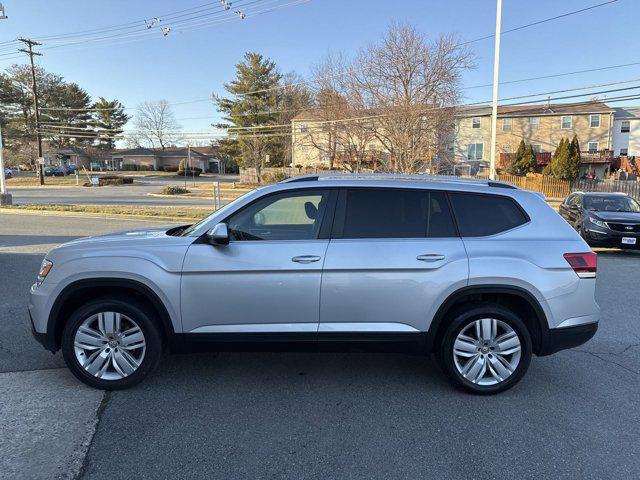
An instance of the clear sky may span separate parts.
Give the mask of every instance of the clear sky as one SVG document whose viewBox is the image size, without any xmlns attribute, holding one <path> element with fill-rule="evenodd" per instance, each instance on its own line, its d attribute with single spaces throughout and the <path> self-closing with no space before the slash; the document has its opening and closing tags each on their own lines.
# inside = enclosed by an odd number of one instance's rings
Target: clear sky
<svg viewBox="0 0 640 480">
<path fill-rule="evenodd" d="M 127 29 L 105 31 L 98 35 L 111 36 L 102 43 L 81 43 L 72 47 L 44 49 L 55 44 L 53 40 L 43 40 L 43 56 L 36 60 L 49 71 L 57 73 L 85 88 L 94 98 L 100 95 L 121 100 L 132 111 L 141 101 L 165 99 L 172 103 L 208 98 L 212 92 L 223 93 L 222 84 L 233 77 L 235 65 L 246 51 L 260 52 L 275 61 L 281 70 L 307 75 L 310 67 L 329 51 L 351 54 L 380 37 L 391 21 L 410 22 L 430 38 L 445 33 L 455 33 L 464 41 L 492 34 L 495 27 L 495 0 L 315 0 L 257 15 L 259 11 L 296 0 L 236 0 L 229 11 L 224 12 L 218 0 L 211 0 L 210 17 L 203 17 L 214 24 L 197 28 L 176 27 L 164 38 L 157 26 L 147 32 L 141 20 L 206 4 L 205 0 L 2 0 L 9 19 L 0 21 L 0 43 L 24 35 L 36 39 L 56 34 L 63 34 L 138 22 L 143 40 L 118 37 Z M 640 36 L 635 34 L 640 13 L 640 0 L 620 0 L 616 3 L 502 36 L 501 80 L 511 80 L 640 61 Z M 500 97 L 504 97 L 640 77 L 640 65 L 609 70 L 501 86 Z M 503 30 L 600 3 L 604 0 L 503 0 Z M 217 116 L 212 102 L 202 101 L 172 106 L 175 114 L 184 128 L 191 131 L 206 129 Z M 464 77 L 464 85 L 468 87 L 492 82 L 493 38 L 471 44 L 478 66 Z M 0 44 L 0 69 L 27 60 L 11 58 L 14 45 Z M 464 89 L 465 101 L 490 100 L 491 88 Z M 247 11 L 247 18 L 241 21 L 233 12 L 237 8 Z"/>
</svg>

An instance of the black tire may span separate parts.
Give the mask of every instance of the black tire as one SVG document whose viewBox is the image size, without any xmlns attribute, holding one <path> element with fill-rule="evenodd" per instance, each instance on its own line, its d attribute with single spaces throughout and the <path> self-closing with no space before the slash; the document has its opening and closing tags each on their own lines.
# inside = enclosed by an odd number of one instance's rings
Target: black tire
<svg viewBox="0 0 640 480">
<path fill-rule="evenodd" d="M 76 310 L 70 317 L 63 329 L 61 347 L 64 359 L 70 371 L 82 382 L 94 388 L 105 390 L 117 390 L 129 388 L 139 383 L 158 366 L 162 355 L 163 343 L 155 315 L 146 307 L 133 299 L 119 299 L 104 297 L 89 302 Z M 123 314 L 136 322 L 143 334 L 146 345 L 144 356 L 138 368 L 128 376 L 115 380 L 108 380 L 99 378 L 85 371 L 75 356 L 74 341 L 77 330 L 85 319 L 94 314 L 107 311 Z"/>
<path fill-rule="evenodd" d="M 490 303 L 469 303 L 458 309 L 450 315 L 450 323 L 442 336 L 437 356 L 438 361 L 444 372 L 455 385 L 471 393 L 486 395 L 500 393 L 514 386 L 525 374 L 530 364 L 532 353 L 532 345 L 530 333 L 525 325 L 519 317 L 511 311 L 501 305 Z M 520 358 L 517 366 L 511 375 L 504 380 L 494 385 L 479 385 L 468 380 L 459 372 L 454 359 L 454 344 L 458 335 L 473 322 L 483 318 L 499 319 L 513 329 L 517 335 L 521 345 Z"/>
</svg>

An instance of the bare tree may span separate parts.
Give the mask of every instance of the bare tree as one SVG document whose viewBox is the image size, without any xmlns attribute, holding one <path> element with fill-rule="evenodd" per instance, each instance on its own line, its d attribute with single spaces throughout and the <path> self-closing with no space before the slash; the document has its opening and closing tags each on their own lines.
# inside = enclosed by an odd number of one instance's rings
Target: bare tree
<svg viewBox="0 0 640 480">
<path fill-rule="evenodd" d="M 358 53 L 346 80 L 352 85 L 352 91 L 358 92 L 362 109 L 379 114 L 375 119 L 375 136 L 389 155 L 386 168 L 392 171 L 403 173 L 413 173 L 427 168 L 434 169 L 433 161 L 443 150 L 442 145 L 452 124 L 453 107 L 459 100 L 461 72 L 473 66 L 472 54 L 466 47 L 462 46 L 451 36 L 444 36 L 430 42 L 411 25 L 392 25 L 379 44 L 369 46 Z"/>
<path fill-rule="evenodd" d="M 180 131 L 181 127 L 176 120 L 166 100 L 158 100 L 160 101 L 146 102 L 140 104 L 137 110 L 134 123 L 136 130 L 135 134 L 131 137 L 131 141 L 143 146 L 148 146 L 152 148 L 160 147 L 163 151 L 170 144 L 178 142 L 181 138 Z"/>
</svg>

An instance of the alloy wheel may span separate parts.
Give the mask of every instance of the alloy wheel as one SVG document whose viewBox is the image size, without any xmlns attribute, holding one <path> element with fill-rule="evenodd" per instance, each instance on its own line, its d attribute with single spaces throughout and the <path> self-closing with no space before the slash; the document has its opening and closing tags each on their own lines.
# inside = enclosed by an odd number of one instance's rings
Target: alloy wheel
<svg viewBox="0 0 640 480">
<path fill-rule="evenodd" d="M 520 362 L 522 348 L 520 340 L 515 330 L 506 323 L 500 320 L 488 318 L 483 318 L 471 322 L 460 331 L 455 340 L 453 348 L 454 363 L 459 374 L 472 383 L 485 386 L 495 385 L 504 381 L 514 373 Z"/>
<path fill-rule="evenodd" d="M 127 377 L 135 372 L 141 364 L 144 358 L 146 350 L 146 343 L 144 335 L 139 325 L 131 318 L 123 314 L 115 312 L 99 312 L 88 317 L 80 325 L 75 333 L 74 344 L 75 356 L 80 366 L 89 374 L 105 380 L 117 380 Z"/>
</svg>

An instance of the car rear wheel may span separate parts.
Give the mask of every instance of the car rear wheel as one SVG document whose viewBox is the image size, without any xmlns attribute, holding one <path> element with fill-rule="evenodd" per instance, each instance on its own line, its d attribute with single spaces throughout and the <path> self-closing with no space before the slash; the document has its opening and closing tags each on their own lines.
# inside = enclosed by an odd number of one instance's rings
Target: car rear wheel
<svg viewBox="0 0 640 480">
<path fill-rule="evenodd" d="M 456 312 L 442 339 L 439 355 L 440 362 L 444 370 L 456 385 L 474 393 L 483 394 L 499 393 L 510 388 L 520 380 L 528 368 L 532 353 L 531 339 L 527 327 L 513 312 L 499 305 L 488 304 L 473 304 L 464 309 Z"/>
<path fill-rule="evenodd" d="M 135 302 L 104 298 L 87 303 L 74 312 L 63 329 L 62 340 L 62 352 L 66 363 L 71 372 L 84 383 L 95 388 L 111 390 L 128 388 L 138 383 L 150 373 L 158 365 L 162 351 L 162 339 L 154 321 L 154 315 L 142 305 Z"/>
</svg>

